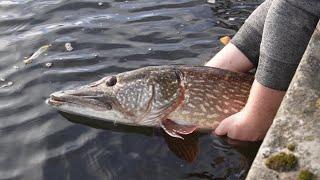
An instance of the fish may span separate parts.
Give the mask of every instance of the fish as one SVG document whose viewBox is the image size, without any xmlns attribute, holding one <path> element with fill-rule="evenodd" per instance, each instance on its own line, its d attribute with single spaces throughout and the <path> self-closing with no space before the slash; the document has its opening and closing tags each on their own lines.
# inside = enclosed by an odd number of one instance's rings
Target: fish
<svg viewBox="0 0 320 180">
<path fill-rule="evenodd" d="M 109 75 L 95 82 L 72 89 L 68 90 L 64 90 L 52 93 L 46 103 L 58 110 L 63 112 L 100 120 L 132 126 L 138 126 L 157 127 L 161 128 L 171 137 L 182 139 L 187 135 L 197 131 L 209 131 L 215 129 L 223 119 L 231 115 L 240 111 L 245 105 L 249 95 L 254 76 L 250 74 L 234 72 L 222 69 L 204 66 L 172 65 L 166 65 L 162 66 L 150 66 L 113 75 Z"/>
</svg>

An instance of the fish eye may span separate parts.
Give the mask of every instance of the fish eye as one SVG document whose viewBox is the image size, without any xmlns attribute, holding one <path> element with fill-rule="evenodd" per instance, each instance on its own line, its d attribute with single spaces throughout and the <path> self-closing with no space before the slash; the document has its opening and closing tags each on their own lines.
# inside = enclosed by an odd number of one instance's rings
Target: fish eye
<svg viewBox="0 0 320 180">
<path fill-rule="evenodd" d="M 113 86 L 117 83 L 117 79 L 116 76 L 111 76 L 108 80 L 107 78 L 106 85 L 109 86 Z"/>
</svg>

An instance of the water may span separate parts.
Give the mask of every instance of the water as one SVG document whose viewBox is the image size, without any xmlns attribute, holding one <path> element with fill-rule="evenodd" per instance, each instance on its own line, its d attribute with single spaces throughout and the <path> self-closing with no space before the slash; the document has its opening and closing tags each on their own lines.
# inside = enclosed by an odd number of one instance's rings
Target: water
<svg viewBox="0 0 320 180">
<path fill-rule="evenodd" d="M 259 146 L 255 144 L 239 143 L 234 144 L 210 134 L 198 136 L 199 152 L 194 162 L 190 163 L 176 155 L 168 146 L 168 141 L 161 130 L 145 128 L 133 129 L 129 127 L 122 128 L 111 125 L 92 125 L 96 129 L 86 125 L 77 117 L 66 118 L 46 105 L 44 101 L 54 91 L 70 88 L 91 82 L 104 76 L 150 65 L 179 64 L 202 64 L 215 54 L 221 47 L 219 37 L 234 34 L 251 11 L 259 4 L 255 1 L 217 1 L 211 6 L 204 1 L 194 0 L 144 0 L 126 1 L 118 0 L 110 1 L 78 0 L 0 0 L 0 172 L 0 179 L 168 179 L 243 179 Z M 30 64 L 25 65 L 23 61 L 26 57 L 30 57 L 38 48 L 51 43 L 49 51 L 44 53 Z M 65 43 L 71 43 L 73 50 L 68 52 L 65 48 Z M 52 66 L 48 67 L 49 62 Z"/>
</svg>

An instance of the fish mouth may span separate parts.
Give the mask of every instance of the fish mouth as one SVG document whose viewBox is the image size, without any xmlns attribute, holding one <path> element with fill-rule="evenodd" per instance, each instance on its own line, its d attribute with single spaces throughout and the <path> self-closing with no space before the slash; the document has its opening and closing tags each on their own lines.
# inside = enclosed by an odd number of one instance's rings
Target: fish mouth
<svg viewBox="0 0 320 180">
<path fill-rule="evenodd" d="M 51 94 L 49 99 L 47 100 L 47 104 L 51 105 L 58 108 L 63 105 L 73 106 L 82 107 L 88 107 L 97 111 L 102 111 L 111 110 L 112 108 L 112 102 L 101 93 L 87 91 L 87 92 L 72 90 L 68 90 L 66 91 L 59 91 Z"/>
<path fill-rule="evenodd" d="M 56 92 L 56 93 L 51 94 L 49 99 L 47 101 L 48 104 L 51 105 L 58 106 L 68 103 L 67 99 L 68 100 L 65 96 L 62 96 L 64 95 L 60 92 Z"/>
</svg>

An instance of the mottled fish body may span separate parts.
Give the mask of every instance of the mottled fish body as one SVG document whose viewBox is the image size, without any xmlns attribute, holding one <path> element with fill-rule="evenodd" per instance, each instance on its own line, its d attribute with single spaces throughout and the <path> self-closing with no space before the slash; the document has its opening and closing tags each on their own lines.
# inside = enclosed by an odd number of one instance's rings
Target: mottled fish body
<svg viewBox="0 0 320 180">
<path fill-rule="evenodd" d="M 214 129 L 222 119 L 241 110 L 245 104 L 247 100 L 253 79 L 252 75 L 241 73 L 232 72 L 225 70 L 210 67 L 200 66 L 155 66 L 153 67 L 147 67 L 106 77 L 96 82 L 78 88 L 73 90 L 61 91 L 52 94 L 47 103 L 60 110 L 68 113 L 86 116 L 129 125 L 140 126 L 160 126 L 170 135 L 174 137 L 181 138 L 180 134 L 188 134 L 192 132 L 196 129 Z"/>
<path fill-rule="evenodd" d="M 196 126 L 200 129 L 210 129 L 215 128 L 218 123 L 225 118 L 241 110 L 245 104 L 247 100 L 253 80 L 253 76 L 248 74 L 231 72 L 225 70 L 208 67 L 182 67 L 180 69 L 184 76 L 183 82 L 184 90 L 184 99 L 180 105 L 173 112 L 169 114 L 168 119 L 177 120 L 182 120 L 181 123 L 186 122 Z"/>
</svg>

